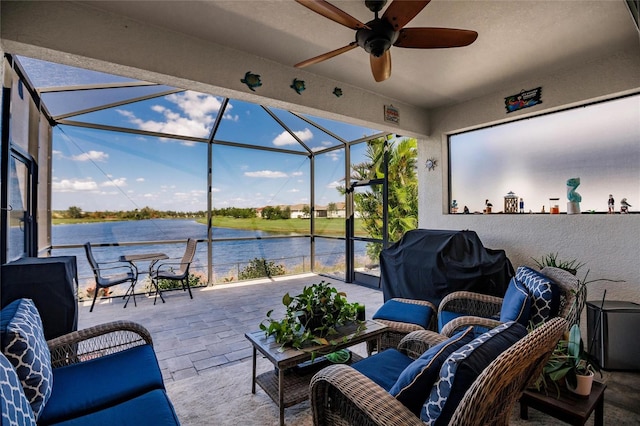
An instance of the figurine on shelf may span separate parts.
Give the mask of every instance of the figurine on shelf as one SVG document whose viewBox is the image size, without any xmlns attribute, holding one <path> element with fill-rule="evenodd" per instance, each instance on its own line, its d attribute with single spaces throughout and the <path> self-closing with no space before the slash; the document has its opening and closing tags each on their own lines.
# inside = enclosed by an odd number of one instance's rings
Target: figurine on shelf
<svg viewBox="0 0 640 426">
<path fill-rule="evenodd" d="M 520 213 L 524 213 L 524 203 L 523 198 L 520 198 L 519 201 L 519 211 Z"/>
<path fill-rule="evenodd" d="M 628 211 L 629 207 L 633 207 L 628 203 L 626 198 L 622 198 L 621 202 L 620 203 L 621 205 L 620 210 L 621 214 L 628 214 Z"/>
<path fill-rule="evenodd" d="M 458 207 L 457 200 L 454 199 L 451 204 L 451 213 L 457 213 L 458 209 Z"/>
<path fill-rule="evenodd" d="M 488 214 L 492 212 L 492 202 L 491 204 L 487 198 L 485 201 L 485 213 Z"/>
<path fill-rule="evenodd" d="M 608 214 L 614 214 L 615 212 L 615 201 L 612 195 L 613 194 L 609 194 L 608 203 Z"/>
<path fill-rule="evenodd" d="M 469 214 L 469 210 L 467 206 L 465 204 L 463 211 L 464 214 Z"/>
<path fill-rule="evenodd" d="M 580 177 L 568 179 L 566 183 L 567 189 L 567 196 L 568 200 L 567 207 L 567 214 L 580 214 L 580 207 L 579 203 L 581 202 L 582 198 L 580 194 L 575 191 L 580 184 Z"/>
</svg>

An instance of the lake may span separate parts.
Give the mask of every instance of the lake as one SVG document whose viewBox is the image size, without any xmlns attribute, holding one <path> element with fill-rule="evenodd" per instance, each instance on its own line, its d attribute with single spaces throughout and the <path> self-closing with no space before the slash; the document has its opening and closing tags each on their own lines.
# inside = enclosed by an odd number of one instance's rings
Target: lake
<svg viewBox="0 0 640 426">
<path fill-rule="evenodd" d="M 108 243 L 171 241 L 191 238 L 207 240 L 207 226 L 189 219 L 153 219 L 151 220 L 107 222 L 56 225 L 52 226 L 52 246 L 81 245 L 88 241 L 93 244 Z M 214 241 L 212 250 L 214 282 L 236 281 L 238 275 L 253 258 L 263 258 L 285 267 L 287 273 L 310 271 L 310 247 L 309 238 L 299 238 L 279 239 L 255 239 L 247 241 Z M 99 261 L 117 260 L 120 255 L 146 253 L 162 252 L 173 258 L 182 257 L 186 243 L 172 244 L 162 244 L 158 243 L 133 246 L 97 247 L 93 251 Z M 344 263 L 345 241 L 323 238 L 316 238 L 316 262 L 321 263 L 328 268 L 335 267 L 338 273 L 344 274 Z M 84 252 L 84 248 L 53 249 L 52 256 L 73 255 L 77 256 L 80 286 L 93 285 L 93 277 Z M 264 238 L 275 234 L 257 230 L 244 230 L 213 227 L 213 239 L 242 238 Z M 207 259 L 207 244 L 201 241 L 198 245 L 194 262 L 191 270 L 202 272 L 206 277 Z M 357 254 L 364 255 L 364 248 Z M 141 264 L 141 271 L 147 266 Z"/>
</svg>

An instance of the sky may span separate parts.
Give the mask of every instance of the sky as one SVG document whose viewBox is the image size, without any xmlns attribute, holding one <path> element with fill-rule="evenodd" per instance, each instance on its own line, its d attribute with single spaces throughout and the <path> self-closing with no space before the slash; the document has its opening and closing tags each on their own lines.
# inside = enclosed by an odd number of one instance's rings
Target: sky
<svg viewBox="0 0 640 426">
<path fill-rule="evenodd" d="M 310 204 L 310 161 L 305 148 L 288 133 L 261 106 L 231 99 L 222 113 L 223 98 L 187 90 L 133 103 L 73 116 L 67 120 L 167 134 L 163 137 L 102 130 L 60 124 L 53 129 L 52 206 L 54 210 L 65 210 L 74 205 L 87 212 L 129 210 L 150 207 L 159 210 L 192 211 L 207 210 L 207 143 L 175 139 L 168 135 L 178 135 L 208 140 L 218 114 L 223 114 L 215 140 L 290 150 L 300 155 L 213 144 L 212 168 L 213 174 L 212 195 L 214 208 Z M 132 95 L 143 96 L 168 90 L 166 86 L 119 89 L 85 90 L 73 93 L 43 93 L 43 99 L 54 117 L 97 106 L 96 99 L 105 104 L 112 104 Z M 20 58 L 36 87 L 46 87 L 130 81 L 122 78 L 25 58 Z M 342 184 L 345 175 L 344 148 L 315 156 L 316 183 L 314 188 L 317 206 L 345 200 L 336 187 Z M 274 114 L 294 131 L 295 135 L 313 152 L 343 145 L 340 141 L 286 111 L 272 109 Z M 344 140 L 354 140 L 379 133 L 378 130 L 307 116 Z M 364 161 L 364 144 L 352 148 L 352 162 Z"/>
</svg>

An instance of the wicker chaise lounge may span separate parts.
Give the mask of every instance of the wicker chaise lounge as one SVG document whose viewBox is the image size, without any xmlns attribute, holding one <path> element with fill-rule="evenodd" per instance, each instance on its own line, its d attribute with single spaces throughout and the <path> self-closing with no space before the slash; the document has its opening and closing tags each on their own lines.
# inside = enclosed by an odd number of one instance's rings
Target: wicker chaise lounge
<svg viewBox="0 0 640 426">
<path fill-rule="evenodd" d="M 513 406 L 533 377 L 537 377 L 539 373 L 565 329 L 567 322 L 562 318 L 555 318 L 528 334 L 502 353 L 483 370 L 467 390 L 461 401 L 457 406 L 449 424 L 462 426 L 485 425 L 507 425 Z M 411 411 L 389 393 L 361 373 L 346 365 L 336 365 L 325 368 L 315 375 L 311 381 L 310 394 L 314 425 L 376 425 L 380 426 L 403 425 L 425 426 L 423 422 Z M 415 339 L 420 334 L 432 338 L 431 343 L 425 341 L 424 345 L 429 346 L 442 341 L 444 337 L 429 331 L 410 333 L 413 356 L 422 349 Z"/>
</svg>

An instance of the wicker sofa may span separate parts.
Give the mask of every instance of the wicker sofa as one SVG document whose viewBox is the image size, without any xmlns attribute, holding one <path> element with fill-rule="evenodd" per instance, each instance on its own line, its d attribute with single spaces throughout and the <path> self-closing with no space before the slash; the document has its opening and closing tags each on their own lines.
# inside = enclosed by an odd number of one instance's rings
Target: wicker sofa
<svg viewBox="0 0 640 426">
<path fill-rule="evenodd" d="M 435 382 L 426 392 L 430 395 L 421 408 L 428 412 L 433 403 L 445 403 L 439 418 L 428 414 L 426 419 L 421 412 L 420 417 L 403 401 L 368 376 L 353 368 L 357 363 L 352 366 L 336 365 L 325 368 L 316 374 L 311 381 L 310 394 L 314 425 L 355 425 L 362 426 L 373 425 L 382 426 L 396 424 L 422 426 L 426 424 L 438 426 L 442 424 L 466 426 L 502 425 L 507 424 L 515 403 L 531 380 L 538 375 L 568 323 L 562 318 L 554 318 L 521 338 L 497 356 L 484 368 L 476 372 L 476 377 L 468 386 L 457 390 L 459 396 L 447 407 L 454 391 L 445 396 L 443 392 L 448 377 L 455 377 L 454 386 L 461 372 L 460 367 L 452 375 L 450 359 L 459 362 L 461 353 L 469 354 L 468 344 L 448 355 L 440 368 L 436 365 Z M 397 350 L 415 359 L 427 347 L 437 347 L 448 341 L 446 337 L 430 331 L 417 331 L 408 334 L 401 342 Z M 385 354 L 393 349 L 388 349 L 370 358 Z M 445 410 L 448 414 L 443 421 Z"/>
<path fill-rule="evenodd" d="M 117 321 L 74 332 L 46 341 L 42 332 L 42 324 L 37 310 L 30 299 L 18 299 L 2 310 L 2 353 L 0 357 L 0 380 L 2 424 L 36 425 L 180 425 L 166 391 L 149 332 L 141 325 L 128 321 Z"/>
</svg>

